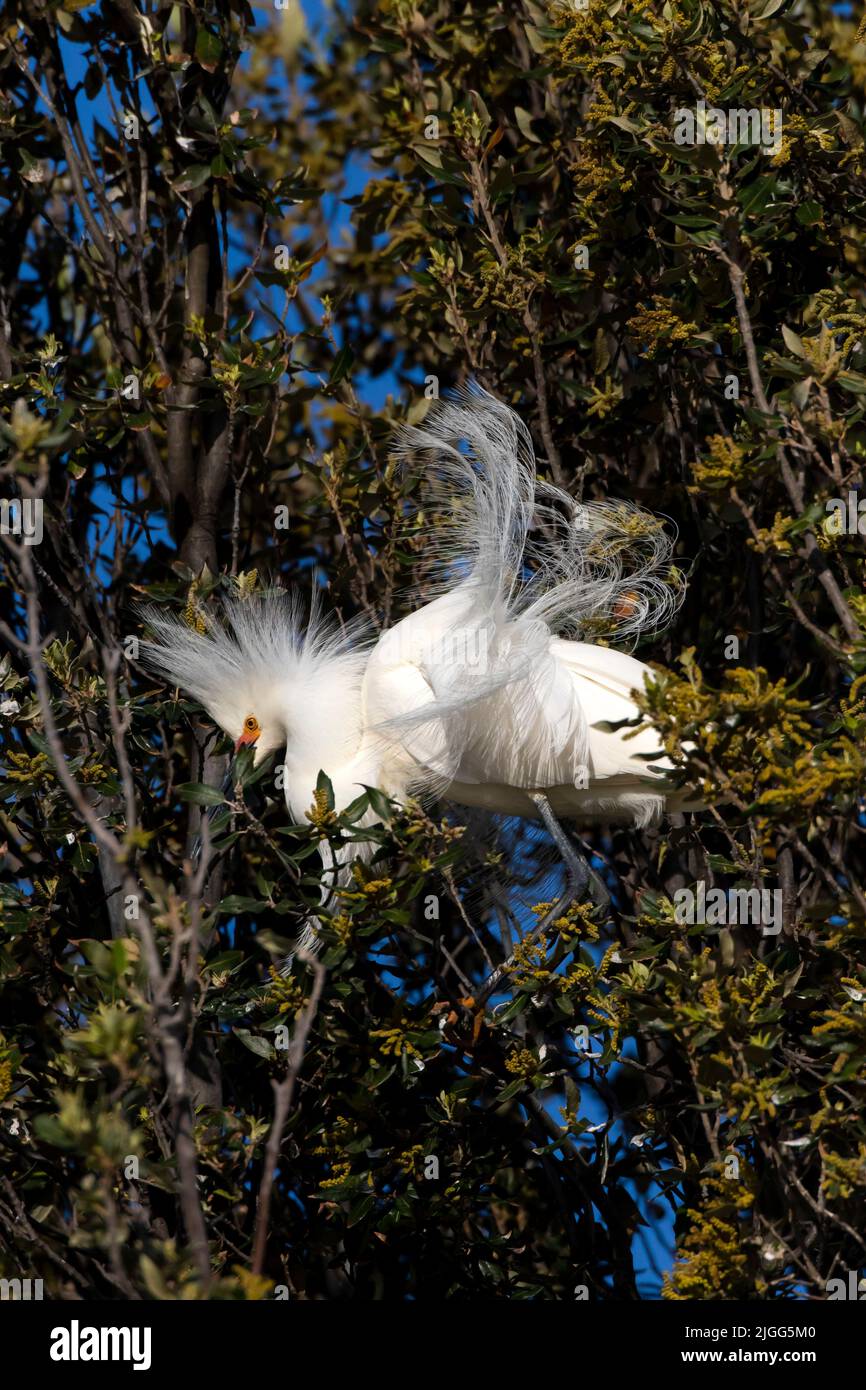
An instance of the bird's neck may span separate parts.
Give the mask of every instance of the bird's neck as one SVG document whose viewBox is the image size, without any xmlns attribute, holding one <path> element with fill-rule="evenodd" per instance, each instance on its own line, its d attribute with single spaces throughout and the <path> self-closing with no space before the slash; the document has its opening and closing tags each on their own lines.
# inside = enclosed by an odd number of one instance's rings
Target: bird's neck
<svg viewBox="0 0 866 1390">
<path fill-rule="evenodd" d="M 363 709 L 362 695 L 363 667 L 358 661 L 347 661 L 344 657 L 318 662 L 315 671 L 299 673 L 295 679 L 289 679 L 286 692 L 286 724 L 288 732 L 285 762 L 288 779 L 313 774 L 313 784 L 320 768 L 330 775 L 357 753 L 362 737 Z"/>
</svg>

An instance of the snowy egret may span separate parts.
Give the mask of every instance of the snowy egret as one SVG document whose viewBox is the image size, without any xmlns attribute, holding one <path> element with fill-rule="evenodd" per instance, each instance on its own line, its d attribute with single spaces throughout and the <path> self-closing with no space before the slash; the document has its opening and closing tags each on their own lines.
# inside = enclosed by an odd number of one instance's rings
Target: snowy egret
<svg viewBox="0 0 866 1390">
<path fill-rule="evenodd" d="M 687 804 L 687 794 L 671 784 L 656 729 L 625 723 L 639 718 L 632 692 L 642 689 L 650 668 L 607 642 L 629 643 L 668 622 L 682 598 L 683 578 L 671 561 L 673 542 L 660 519 L 630 502 L 579 502 L 537 478 L 531 438 L 517 413 L 475 385 L 432 407 L 422 425 L 403 429 L 395 448 L 404 462 L 422 467 L 428 488 L 429 554 L 434 556 L 436 594 L 383 634 L 338 631 L 315 601 L 306 622 L 298 599 L 279 591 L 228 601 L 201 633 L 155 609 L 146 614 L 156 640 L 143 646 L 145 661 L 199 701 L 239 749 L 252 745 L 256 762 L 273 751 L 283 753 L 285 797 L 295 822 L 310 808 L 320 769 L 329 774 L 339 812 L 369 785 L 397 800 L 432 793 L 493 812 L 543 819 L 563 852 L 577 892 L 585 878 L 558 818 L 631 822 L 640 828 Z M 365 854 L 363 842 L 346 847 L 346 856 Z"/>
</svg>

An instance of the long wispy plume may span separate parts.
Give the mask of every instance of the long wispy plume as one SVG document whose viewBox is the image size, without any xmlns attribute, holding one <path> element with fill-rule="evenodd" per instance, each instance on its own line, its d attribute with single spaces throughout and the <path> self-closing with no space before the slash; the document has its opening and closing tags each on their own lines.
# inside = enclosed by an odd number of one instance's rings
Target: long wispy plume
<svg viewBox="0 0 866 1390">
<path fill-rule="evenodd" d="M 515 411 L 473 383 L 434 405 L 421 425 L 405 427 L 396 438 L 395 452 L 404 465 L 421 474 L 428 529 L 423 539 L 427 568 L 437 571 L 432 590 L 444 593 L 462 583 L 472 583 L 488 603 L 492 595 L 510 616 L 541 620 L 550 631 L 590 640 L 599 635 L 612 644 L 627 647 L 670 624 L 684 596 L 684 579 L 672 561 L 677 532 L 668 522 L 629 500 L 578 502 L 559 487 L 537 480 L 535 457 L 530 433 Z"/>
</svg>

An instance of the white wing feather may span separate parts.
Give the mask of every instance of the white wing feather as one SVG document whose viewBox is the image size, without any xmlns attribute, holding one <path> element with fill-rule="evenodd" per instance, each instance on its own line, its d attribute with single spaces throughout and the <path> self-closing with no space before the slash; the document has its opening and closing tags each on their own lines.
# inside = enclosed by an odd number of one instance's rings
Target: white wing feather
<svg viewBox="0 0 866 1390">
<path fill-rule="evenodd" d="M 623 651 L 559 637 L 604 630 L 605 640 L 631 641 L 668 621 L 682 599 L 683 580 L 670 564 L 673 542 L 658 518 L 629 502 L 577 504 L 563 492 L 537 483 L 530 435 L 514 412 L 476 386 L 435 407 L 423 425 L 403 432 L 397 452 L 423 466 L 437 528 L 432 544 L 441 577 L 439 595 L 384 634 L 371 654 L 364 677 L 365 724 L 379 742 L 383 784 L 403 791 L 431 789 L 492 810 L 531 815 L 536 809 L 524 792 L 544 789 L 561 814 L 621 814 L 642 824 L 657 817 L 663 806 L 662 790 L 644 756 L 662 751 L 651 728 L 629 739 L 593 726 L 639 716 L 630 692 L 642 688 L 648 668 Z M 533 520 L 541 539 L 527 539 Z"/>
</svg>

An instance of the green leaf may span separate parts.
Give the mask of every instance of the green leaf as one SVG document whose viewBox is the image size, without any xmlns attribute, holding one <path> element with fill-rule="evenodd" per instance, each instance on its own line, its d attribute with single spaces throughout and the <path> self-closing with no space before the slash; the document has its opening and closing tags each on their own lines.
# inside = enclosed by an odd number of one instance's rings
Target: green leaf
<svg viewBox="0 0 866 1390">
<path fill-rule="evenodd" d="M 803 226 L 810 226 L 822 222 L 824 215 L 824 211 L 820 203 L 813 200 L 806 200 L 797 206 L 795 213 L 796 220 Z"/>
<path fill-rule="evenodd" d="M 177 191 L 190 191 L 204 184 L 211 176 L 211 164 L 193 164 L 187 168 L 173 186 Z"/>
<path fill-rule="evenodd" d="M 508 1100 L 514 1096 L 526 1086 L 526 1081 L 522 1078 L 517 1078 L 509 1083 L 497 1096 L 497 1102 L 500 1103 Z"/>
<path fill-rule="evenodd" d="M 370 807 L 382 822 L 390 822 L 391 816 L 391 808 L 389 800 L 378 789 L 371 787 L 365 786 L 365 791 L 370 803 Z"/>
<path fill-rule="evenodd" d="M 375 1205 L 375 1196 L 368 1193 L 361 1197 L 358 1201 L 354 1203 L 350 1209 L 347 1221 L 347 1225 L 351 1228 L 361 1222 L 373 1209 Z"/>
<path fill-rule="evenodd" d="M 519 106 L 515 106 L 514 111 L 515 119 L 519 129 L 526 139 L 534 143 L 540 143 L 540 138 L 534 132 L 532 128 L 532 118 L 531 113 Z"/>
<path fill-rule="evenodd" d="M 328 380 L 330 385 L 337 385 L 348 376 L 355 359 L 352 349 L 347 345 L 339 350 L 332 365 Z"/>
<path fill-rule="evenodd" d="M 218 908 L 221 913 L 232 914 L 245 912 L 260 911 L 268 907 L 268 901 L 240 895 L 229 895 L 220 901 Z"/>
<path fill-rule="evenodd" d="M 352 824 L 359 820 L 366 812 L 369 808 L 370 803 L 368 794 L 364 792 L 349 804 L 341 814 L 341 820 L 345 821 Z"/>
<path fill-rule="evenodd" d="M 200 66 L 209 72 L 214 72 L 218 66 L 223 54 L 223 44 L 220 36 L 204 26 L 197 30 L 195 46 L 195 57 Z"/>
<path fill-rule="evenodd" d="M 204 970 L 211 973 L 221 973 L 227 970 L 234 972 L 243 962 L 245 958 L 244 952 L 235 950 L 224 952 L 206 963 Z"/>
<path fill-rule="evenodd" d="M 795 332 L 786 325 L 782 325 L 781 330 L 782 337 L 788 350 L 801 359 L 805 359 L 806 354 L 802 340 Z"/>
<path fill-rule="evenodd" d="M 179 784 L 176 790 L 183 800 L 194 804 L 212 806 L 221 805 L 226 801 L 226 797 L 220 790 L 201 783 L 192 783 Z"/>
<path fill-rule="evenodd" d="M 233 1034 L 249 1050 L 255 1054 L 267 1060 L 275 1059 L 276 1052 L 273 1044 L 266 1039 L 245 1029 L 233 1028 Z"/>
<path fill-rule="evenodd" d="M 316 791 L 319 796 L 324 794 L 326 801 L 327 809 L 333 812 L 335 805 L 335 800 L 333 787 L 330 779 L 324 771 L 320 770 L 318 774 L 316 786 Z"/>
</svg>

